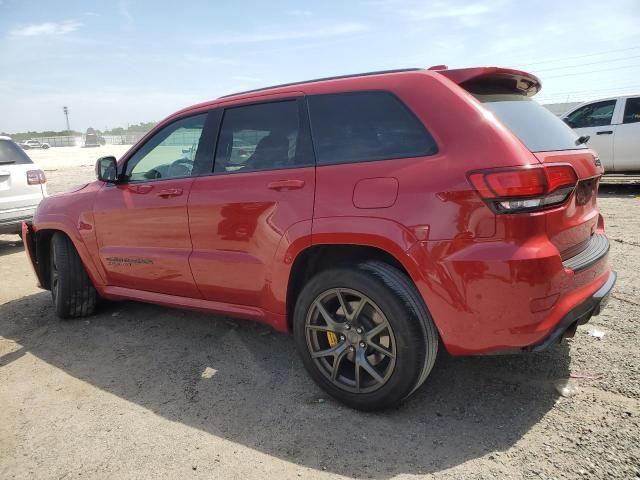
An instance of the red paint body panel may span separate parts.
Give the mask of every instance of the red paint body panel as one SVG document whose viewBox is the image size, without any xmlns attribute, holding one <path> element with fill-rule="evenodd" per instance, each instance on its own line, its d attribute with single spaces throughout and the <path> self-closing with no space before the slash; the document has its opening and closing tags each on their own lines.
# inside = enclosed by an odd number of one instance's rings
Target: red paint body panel
<svg viewBox="0 0 640 480">
<path fill-rule="evenodd" d="M 468 172 L 481 169 L 571 164 L 581 184 L 596 183 L 603 170 L 595 166 L 590 150 L 532 153 L 499 121 L 458 84 L 479 78 L 508 77 L 527 79 L 539 90 L 539 79 L 525 72 L 492 68 L 408 72 L 321 81 L 232 96 L 189 107 L 164 120 L 119 161 L 120 169 L 132 154 L 167 123 L 186 115 L 263 100 L 356 90 L 384 90 L 393 93 L 408 106 L 436 140 L 438 153 L 430 156 L 256 172 L 206 175 L 194 178 L 112 186 L 97 181 L 76 192 L 50 197 L 42 202 L 34 218 L 33 228 L 23 234 L 30 239 L 44 229 L 63 230 L 72 240 L 98 292 L 106 298 L 130 299 L 232 315 L 262 321 L 281 331 L 287 330 L 287 291 L 293 263 L 308 248 L 320 245 L 361 245 L 385 250 L 403 266 L 423 297 L 447 349 L 454 354 L 477 353 L 530 346 L 544 339 L 568 312 L 602 287 L 610 270 L 606 256 L 578 273 L 564 267 L 562 255 L 605 228 L 596 206 L 596 193 L 578 198 L 578 186 L 565 203 L 541 212 L 496 215 L 467 181 Z M 158 198 L 157 189 L 180 188 L 182 196 Z"/>
<path fill-rule="evenodd" d="M 217 175 L 198 178 L 194 182 L 189 201 L 189 218 L 193 250 L 189 261 L 195 280 L 202 295 L 207 300 L 265 308 L 276 308 L 277 313 L 285 313 L 284 298 L 280 298 L 280 305 L 269 304 L 272 280 L 271 273 L 276 253 L 282 241 L 289 245 L 297 240 L 291 236 L 291 232 L 306 237 L 310 237 L 315 185 L 315 169 L 310 167 L 294 169 Z M 291 180 L 301 182 L 302 188 L 276 190 L 269 188 L 269 184 Z M 289 230 L 298 223 L 306 225 L 306 231 Z"/>
<path fill-rule="evenodd" d="M 106 284 L 146 291 L 195 298 L 201 297 L 188 264 L 192 248 L 187 211 L 187 202 L 193 178 L 185 178 L 137 184 L 106 185 L 96 194 L 93 207 L 95 221 L 99 260 L 106 273 Z M 168 189 L 182 190 L 182 195 L 166 197 L 160 195 Z"/>
</svg>

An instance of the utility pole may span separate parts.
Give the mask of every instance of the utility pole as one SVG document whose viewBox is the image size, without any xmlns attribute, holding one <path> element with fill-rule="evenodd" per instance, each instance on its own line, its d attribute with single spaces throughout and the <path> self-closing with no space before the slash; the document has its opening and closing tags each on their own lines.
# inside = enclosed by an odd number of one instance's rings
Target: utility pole
<svg viewBox="0 0 640 480">
<path fill-rule="evenodd" d="M 68 117 L 69 111 L 67 106 L 63 106 L 63 111 L 66 118 L 66 127 L 67 131 L 70 131 L 69 116 Z"/>
</svg>

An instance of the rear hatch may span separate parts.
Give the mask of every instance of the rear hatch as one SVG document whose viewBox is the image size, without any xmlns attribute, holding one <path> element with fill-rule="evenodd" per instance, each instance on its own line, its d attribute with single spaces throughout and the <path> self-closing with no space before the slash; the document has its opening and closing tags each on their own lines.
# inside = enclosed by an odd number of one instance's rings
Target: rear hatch
<svg viewBox="0 0 640 480">
<path fill-rule="evenodd" d="M 603 172 L 598 159 L 586 145 L 586 139 L 580 138 L 562 121 L 547 109 L 531 99 L 541 88 L 540 81 L 534 76 L 521 71 L 489 67 L 457 70 L 446 70 L 439 72 L 447 76 L 473 95 L 520 140 L 542 165 L 570 165 L 576 173 L 575 187 L 567 201 L 544 211 L 547 235 L 560 252 L 563 260 L 576 255 L 587 247 L 598 226 L 597 192 L 599 179 Z"/>
</svg>

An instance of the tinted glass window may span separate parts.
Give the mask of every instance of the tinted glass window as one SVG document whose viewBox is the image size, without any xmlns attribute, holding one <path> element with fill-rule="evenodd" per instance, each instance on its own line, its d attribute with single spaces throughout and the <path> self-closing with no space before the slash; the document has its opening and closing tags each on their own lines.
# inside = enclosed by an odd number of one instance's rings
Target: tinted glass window
<svg viewBox="0 0 640 480">
<path fill-rule="evenodd" d="M 130 180 L 134 181 L 186 177 L 191 176 L 198 147 L 206 119 L 207 114 L 203 114 L 178 120 L 160 130 L 139 149 L 128 162 L 126 172 Z"/>
<path fill-rule="evenodd" d="M 626 102 L 624 114 L 623 123 L 631 123 L 640 122 L 640 97 L 636 98 L 627 98 Z"/>
<path fill-rule="evenodd" d="M 309 159 L 302 155 L 300 145 L 301 130 L 299 121 L 298 102 L 294 100 L 244 106 L 225 109 L 215 157 L 214 172 L 242 172 L 292 167 L 308 164 Z"/>
<path fill-rule="evenodd" d="M 309 96 L 309 105 L 313 138 L 315 146 L 318 164 L 329 164 L 431 155 L 437 152 L 437 145 L 416 117 L 394 96 L 386 92 L 351 92 L 346 93 Z"/>
<path fill-rule="evenodd" d="M 580 108 L 567 116 L 567 124 L 573 128 L 596 127 L 610 125 L 611 123 L 616 103 L 616 100 L 610 100 L 593 103 Z"/>
<path fill-rule="evenodd" d="M 26 153 L 20 148 L 17 144 L 10 140 L 0 140 L 0 164 L 29 164 L 33 163 Z"/>
<path fill-rule="evenodd" d="M 476 95 L 486 108 L 493 112 L 498 119 L 515 134 L 524 145 L 532 152 L 577 149 L 583 149 L 587 147 L 583 144 L 577 145 L 578 137 L 574 131 L 546 108 L 529 98 L 521 95 Z"/>
</svg>

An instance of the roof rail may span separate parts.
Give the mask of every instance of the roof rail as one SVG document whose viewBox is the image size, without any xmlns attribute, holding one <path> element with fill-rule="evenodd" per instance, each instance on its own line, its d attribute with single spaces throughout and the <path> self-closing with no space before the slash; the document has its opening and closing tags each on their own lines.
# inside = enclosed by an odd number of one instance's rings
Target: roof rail
<svg viewBox="0 0 640 480">
<path fill-rule="evenodd" d="M 423 70 L 423 68 L 407 68 L 403 69 L 398 69 L 375 71 L 355 74 L 351 74 L 329 77 L 320 78 L 302 81 L 288 83 L 276 85 L 229 94 L 219 97 L 220 98 L 226 98 L 238 95 L 262 91 L 277 88 L 306 84 L 315 82 L 333 80 L 350 78 L 368 76 L 384 74 L 388 74 Z"/>
</svg>

